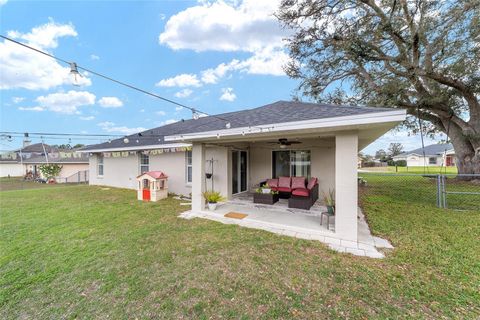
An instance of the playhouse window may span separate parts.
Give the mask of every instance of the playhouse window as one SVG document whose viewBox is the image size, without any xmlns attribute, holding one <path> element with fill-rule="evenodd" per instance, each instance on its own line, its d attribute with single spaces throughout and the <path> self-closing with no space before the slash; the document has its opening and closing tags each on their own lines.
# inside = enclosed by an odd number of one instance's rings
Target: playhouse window
<svg viewBox="0 0 480 320">
<path fill-rule="evenodd" d="M 99 176 L 103 176 L 104 174 L 104 158 L 102 154 L 98 155 L 97 171 L 97 175 Z"/>
<path fill-rule="evenodd" d="M 141 154 L 140 157 L 140 174 L 142 174 L 149 171 L 149 156 L 147 155 Z"/>
<path fill-rule="evenodd" d="M 192 181 L 192 151 L 186 151 L 185 156 L 186 175 L 186 181 L 187 183 L 191 183 Z"/>
</svg>

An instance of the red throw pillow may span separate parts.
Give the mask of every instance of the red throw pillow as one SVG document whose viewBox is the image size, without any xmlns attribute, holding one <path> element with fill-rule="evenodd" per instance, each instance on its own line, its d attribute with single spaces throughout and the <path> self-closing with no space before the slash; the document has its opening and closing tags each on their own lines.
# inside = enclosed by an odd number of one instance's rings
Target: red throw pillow
<svg viewBox="0 0 480 320">
<path fill-rule="evenodd" d="M 266 184 L 270 187 L 276 187 L 274 188 L 278 187 L 278 179 L 267 179 Z"/>
<path fill-rule="evenodd" d="M 279 181 L 278 185 L 279 187 L 283 187 L 290 188 L 291 184 L 291 177 L 279 177 Z"/>
<path fill-rule="evenodd" d="M 318 179 L 314 177 L 313 177 L 311 178 L 310 179 L 308 183 L 307 188 L 309 190 L 311 190 L 317 183 Z"/>
<path fill-rule="evenodd" d="M 294 189 L 305 188 L 305 177 L 292 177 L 292 184 L 291 188 Z"/>
</svg>

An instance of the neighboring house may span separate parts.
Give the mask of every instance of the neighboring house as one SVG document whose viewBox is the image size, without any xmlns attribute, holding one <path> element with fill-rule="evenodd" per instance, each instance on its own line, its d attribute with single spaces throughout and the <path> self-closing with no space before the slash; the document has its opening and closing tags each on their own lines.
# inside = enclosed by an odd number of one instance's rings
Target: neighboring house
<svg viewBox="0 0 480 320">
<path fill-rule="evenodd" d="M 62 166 L 62 170 L 57 178 L 57 182 L 77 182 L 81 176 L 82 181 L 88 180 L 88 154 L 75 152 L 77 150 L 64 150 L 56 148 L 46 144 L 36 143 L 2 155 L 0 162 L 0 171 L 2 177 L 11 176 L 24 176 L 30 172 L 34 175 L 38 175 L 42 177 L 39 167 L 45 164 L 58 164 Z"/>
<path fill-rule="evenodd" d="M 455 152 L 452 144 L 434 144 L 403 153 L 393 157 L 393 160 L 396 161 L 403 160 L 407 162 L 407 166 L 411 167 L 418 166 L 455 166 L 456 159 L 455 156 Z"/>
<path fill-rule="evenodd" d="M 320 194 L 335 188 L 336 210 L 335 231 L 342 239 L 357 240 L 357 153 L 406 118 L 405 110 L 351 106 L 340 106 L 295 102 L 280 101 L 275 103 L 252 109 L 181 121 L 104 143 L 85 147 L 80 152 L 90 153 L 90 184 L 136 189 L 136 176 L 144 172 L 156 170 L 164 172 L 168 177 L 169 192 L 192 196 L 192 211 L 204 211 L 205 202 L 201 194 L 207 189 L 215 189 L 231 200 L 232 195 L 252 190 L 264 179 L 281 176 L 294 176 L 317 177 L 319 181 Z M 205 174 L 213 171 L 213 176 L 208 180 Z"/>
</svg>

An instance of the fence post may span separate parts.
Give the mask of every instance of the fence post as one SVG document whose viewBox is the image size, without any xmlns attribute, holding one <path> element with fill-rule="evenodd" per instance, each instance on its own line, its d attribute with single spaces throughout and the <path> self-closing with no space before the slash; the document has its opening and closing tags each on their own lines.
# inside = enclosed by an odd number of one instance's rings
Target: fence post
<svg viewBox="0 0 480 320">
<path fill-rule="evenodd" d="M 443 208 L 446 209 L 447 207 L 447 202 L 446 183 L 446 176 L 444 175 L 442 175 L 442 185 L 443 201 Z"/>
<path fill-rule="evenodd" d="M 437 207 L 441 208 L 442 207 L 441 200 L 441 177 L 438 173 L 437 176 Z"/>
</svg>

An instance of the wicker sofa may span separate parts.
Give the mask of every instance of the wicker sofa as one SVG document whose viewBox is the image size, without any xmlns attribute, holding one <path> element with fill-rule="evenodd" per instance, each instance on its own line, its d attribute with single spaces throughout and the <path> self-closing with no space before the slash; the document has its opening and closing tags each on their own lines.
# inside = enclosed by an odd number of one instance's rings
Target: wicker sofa
<svg viewBox="0 0 480 320">
<path fill-rule="evenodd" d="M 262 185 L 266 184 L 274 191 L 279 191 L 279 198 L 289 199 L 288 204 L 289 208 L 296 208 L 309 210 L 318 198 L 319 191 L 318 180 L 317 178 L 313 177 L 308 180 L 304 177 L 280 177 L 277 179 L 268 179 L 260 184 Z"/>
</svg>

